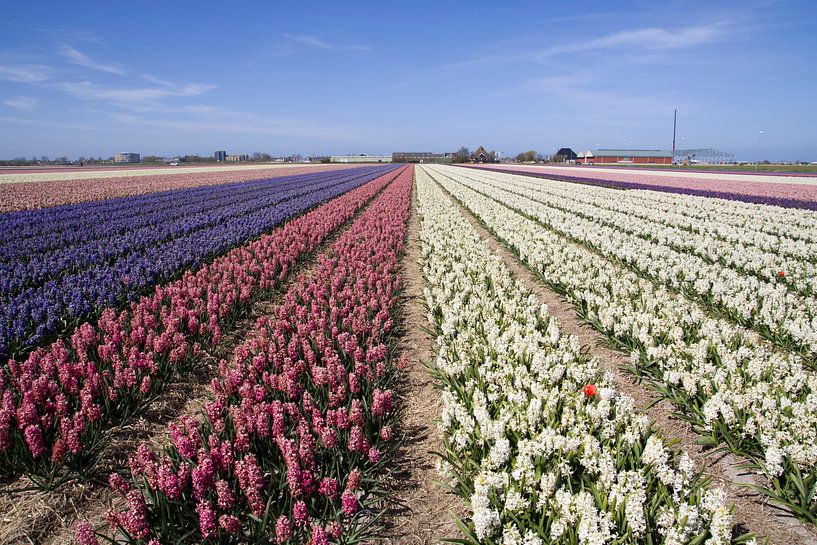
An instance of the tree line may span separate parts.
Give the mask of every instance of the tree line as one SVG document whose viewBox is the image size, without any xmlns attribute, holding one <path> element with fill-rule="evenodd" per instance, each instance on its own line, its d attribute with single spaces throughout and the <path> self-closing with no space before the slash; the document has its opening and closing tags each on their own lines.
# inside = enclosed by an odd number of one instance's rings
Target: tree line
<svg viewBox="0 0 817 545">
<path fill-rule="evenodd" d="M 516 162 L 550 162 L 559 163 L 564 162 L 570 158 L 559 152 L 566 148 L 561 148 L 552 154 L 544 154 L 535 150 L 529 150 L 518 153 L 514 158 Z M 465 163 L 474 161 L 474 154 L 466 147 L 460 147 L 452 156 L 452 163 Z M 495 151 L 490 151 L 488 154 L 488 162 L 497 162 L 497 155 Z"/>
</svg>

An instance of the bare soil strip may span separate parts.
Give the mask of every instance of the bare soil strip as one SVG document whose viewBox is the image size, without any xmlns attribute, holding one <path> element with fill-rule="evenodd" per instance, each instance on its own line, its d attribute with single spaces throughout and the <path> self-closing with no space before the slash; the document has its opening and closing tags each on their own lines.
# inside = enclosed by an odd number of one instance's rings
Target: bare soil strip
<svg viewBox="0 0 817 545">
<path fill-rule="evenodd" d="M 705 474 L 712 478 L 713 484 L 723 486 L 727 493 L 727 500 L 735 505 L 734 521 L 738 530 L 755 532 L 759 535 L 768 536 L 770 545 L 817 545 L 817 532 L 786 512 L 768 503 L 766 497 L 741 485 L 758 483 L 754 475 L 738 467 L 745 462 L 730 454 L 710 455 L 696 440 L 697 436 L 688 423 L 677 417 L 674 408 L 668 401 L 662 400 L 651 389 L 625 370 L 629 360 L 629 354 L 610 347 L 606 337 L 584 321 L 578 316 L 572 303 L 548 287 L 502 242 L 492 233 L 466 208 L 452 197 L 457 207 L 492 250 L 501 258 L 519 282 L 534 293 L 540 301 L 548 306 L 550 314 L 557 318 L 563 331 L 577 337 L 581 345 L 592 347 L 592 354 L 597 357 L 603 369 L 614 373 L 618 390 L 633 398 L 639 411 L 648 415 L 667 439 L 676 439 L 695 461 L 698 467 L 705 467 Z"/>
<path fill-rule="evenodd" d="M 254 329 L 259 318 L 271 315 L 291 285 L 314 273 L 320 256 L 330 247 L 381 194 L 388 184 L 378 192 L 345 223 L 336 230 L 313 252 L 304 258 L 296 270 L 270 296 L 256 300 L 248 311 L 225 332 L 219 346 L 205 352 L 192 370 L 167 386 L 139 417 L 118 429 L 103 453 L 94 479 L 90 481 L 77 481 L 55 491 L 14 493 L 0 496 L 0 544 L 59 545 L 73 542 L 74 524 L 81 518 L 88 519 L 95 526 L 103 525 L 103 513 L 120 499 L 107 487 L 107 477 L 110 473 L 127 467 L 127 459 L 141 443 L 148 443 L 154 450 L 170 443 L 166 425 L 183 414 L 198 413 L 210 399 L 210 381 L 217 375 L 219 362 L 229 357 Z M 10 488 L 21 488 L 27 485 L 24 477 L 11 484 Z"/>
<path fill-rule="evenodd" d="M 390 485 L 395 495 L 393 506 L 388 510 L 382 539 L 384 543 L 403 545 L 423 545 L 440 543 L 443 539 L 461 537 L 452 516 L 466 516 L 466 510 L 461 499 L 436 483 L 440 478 L 436 470 L 436 457 L 430 453 L 441 448 L 442 439 L 436 423 L 441 411 L 439 390 L 435 389 L 433 377 L 428 373 L 423 364 L 432 361 L 434 340 L 424 329 L 428 326 L 425 308 L 422 303 L 424 283 L 419 262 L 421 258 L 420 226 L 417 210 L 415 189 L 412 201 L 412 213 L 409 224 L 405 251 L 401 265 L 403 288 L 400 317 L 402 330 L 398 347 L 399 353 L 409 358 L 409 364 L 398 392 L 402 413 L 400 435 L 404 442 L 396 455 L 396 466 Z"/>
</svg>

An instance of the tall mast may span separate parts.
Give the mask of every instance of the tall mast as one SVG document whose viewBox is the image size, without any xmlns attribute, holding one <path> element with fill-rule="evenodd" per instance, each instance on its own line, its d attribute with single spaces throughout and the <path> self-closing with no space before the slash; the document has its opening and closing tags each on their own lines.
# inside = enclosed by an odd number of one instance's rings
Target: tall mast
<svg viewBox="0 0 817 545">
<path fill-rule="evenodd" d="M 676 133 L 677 113 L 677 109 L 675 109 L 674 112 L 673 133 L 672 148 L 672 161 L 674 164 L 674 160 L 676 149 Z"/>
</svg>

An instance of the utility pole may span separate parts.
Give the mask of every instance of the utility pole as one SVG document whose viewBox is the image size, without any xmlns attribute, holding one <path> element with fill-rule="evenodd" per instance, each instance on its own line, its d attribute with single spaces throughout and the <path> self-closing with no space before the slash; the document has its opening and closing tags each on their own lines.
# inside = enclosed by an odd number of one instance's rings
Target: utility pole
<svg viewBox="0 0 817 545">
<path fill-rule="evenodd" d="M 674 165 L 675 162 L 674 157 L 675 157 L 676 147 L 676 135 L 677 113 L 677 109 L 675 109 L 674 112 L 673 133 L 672 152 L 672 157 L 671 161 Z"/>
</svg>

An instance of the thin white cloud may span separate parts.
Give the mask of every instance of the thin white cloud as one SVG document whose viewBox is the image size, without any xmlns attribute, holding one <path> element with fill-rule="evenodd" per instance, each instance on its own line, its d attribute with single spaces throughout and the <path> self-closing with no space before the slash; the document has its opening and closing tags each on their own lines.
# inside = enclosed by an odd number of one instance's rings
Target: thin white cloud
<svg viewBox="0 0 817 545">
<path fill-rule="evenodd" d="M 687 26 L 672 29 L 659 27 L 654 27 L 624 30 L 583 41 L 544 47 L 531 47 L 508 51 L 504 53 L 493 53 L 473 58 L 462 62 L 444 65 L 443 69 L 456 69 L 491 64 L 499 64 L 511 62 L 543 62 L 560 55 L 569 54 L 579 54 L 592 52 L 629 50 L 641 52 L 646 51 L 657 51 L 690 48 L 721 41 L 727 38 L 732 31 L 732 25 L 723 21 L 716 21 L 708 24 Z"/>
<path fill-rule="evenodd" d="M 68 29 L 64 28 L 37 28 L 36 31 L 56 36 L 63 40 L 75 42 L 79 41 L 84 42 L 88 42 L 100 44 L 104 42 L 100 35 L 92 31 Z"/>
<path fill-rule="evenodd" d="M 327 41 L 315 35 L 295 34 L 288 33 L 283 36 L 287 40 L 320 49 L 338 51 L 352 51 L 363 52 L 370 51 L 370 47 L 365 45 L 357 44 L 345 45 Z"/>
<path fill-rule="evenodd" d="M 103 130 L 110 131 L 121 130 L 107 125 L 87 125 L 68 123 L 57 122 L 49 120 L 31 119 L 0 116 L 0 122 L 39 127 L 57 128 L 75 130 L 84 130 L 96 132 Z"/>
<path fill-rule="evenodd" d="M 50 77 L 51 71 L 49 67 L 43 65 L 33 64 L 24 64 L 4 65 L 0 64 L 0 80 L 25 83 L 37 83 L 45 81 Z"/>
<path fill-rule="evenodd" d="M 328 41 L 316 35 L 285 33 L 281 41 L 270 45 L 262 49 L 257 57 L 247 62 L 244 66 L 246 68 L 254 66 L 263 61 L 270 59 L 288 57 L 293 55 L 306 48 L 312 48 L 328 51 L 343 52 L 364 53 L 372 50 L 368 45 L 358 44 L 344 44 Z"/>
<path fill-rule="evenodd" d="M 687 48 L 717 41 L 723 37 L 725 29 L 723 24 L 716 23 L 705 25 L 693 26 L 672 30 L 657 27 L 623 31 L 583 42 L 551 47 L 539 52 L 536 57 L 546 57 L 566 53 L 576 53 L 608 49 L 629 46 L 639 49 L 653 50 Z"/>
<path fill-rule="evenodd" d="M 356 140 L 362 133 L 358 130 L 346 130 L 337 127 L 316 124 L 298 120 L 274 119 L 264 119 L 235 111 L 236 118 L 214 119 L 208 116 L 201 118 L 190 117 L 182 119 L 158 119 L 126 114 L 117 114 L 110 116 L 113 121 L 130 126 L 138 126 L 197 134 L 209 132 L 285 136 L 291 137 L 296 136 L 325 141 L 347 141 Z"/>
<path fill-rule="evenodd" d="M 172 87 L 177 85 L 173 82 L 156 77 L 150 74 L 144 74 L 140 76 L 143 80 L 148 81 L 155 84 L 168 87 Z"/>
<path fill-rule="evenodd" d="M 9 107 L 17 110 L 26 111 L 33 111 L 38 105 L 38 101 L 34 98 L 22 96 L 18 96 L 3 100 L 3 104 Z"/>
<path fill-rule="evenodd" d="M 60 55 L 68 59 L 73 64 L 93 69 L 102 72 L 117 75 L 125 75 L 125 71 L 120 67 L 116 65 L 97 62 L 87 55 L 68 45 L 63 44 L 58 51 Z"/>
<path fill-rule="evenodd" d="M 215 88 L 214 85 L 199 83 L 195 83 L 156 87 L 145 86 L 128 88 L 103 86 L 86 80 L 78 82 L 62 82 L 55 85 L 57 89 L 82 99 L 110 102 L 118 104 L 142 104 L 173 97 L 190 97 L 202 95 Z"/>
</svg>

